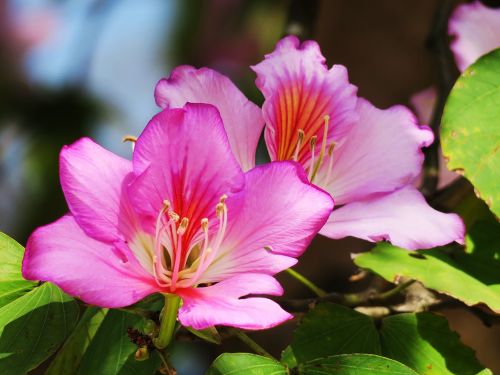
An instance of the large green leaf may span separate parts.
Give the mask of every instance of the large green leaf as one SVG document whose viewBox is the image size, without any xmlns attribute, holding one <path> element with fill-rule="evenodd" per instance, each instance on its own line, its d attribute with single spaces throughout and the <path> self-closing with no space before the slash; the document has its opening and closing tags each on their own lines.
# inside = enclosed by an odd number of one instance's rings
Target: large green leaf
<svg viewBox="0 0 500 375">
<path fill-rule="evenodd" d="M 449 329 L 446 319 L 430 313 L 409 313 L 390 316 L 381 320 L 377 327 L 373 319 L 355 311 L 342 306 L 328 303 L 320 304 L 305 316 L 291 344 L 293 352 L 289 349 L 285 351 L 284 360 L 287 364 L 294 364 L 294 359 L 298 362 L 299 368 L 306 363 L 319 358 L 342 354 L 351 354 L 377 351 L 382 355 L 400 362 L 421 374 L 458 375 L 469 375 L 476 374 L 483 369 L 475 357 L 473 351 L 462 344 L 457 334 Z M 351 332 L 351 337 L 347 337 L 342 330 L 329 328 L 335 325 L 335 320 L 343 316 L 350 316 L 350 320 L 344 320 L 349 327 L 345 330 Z M 323 333 L 317 330 L 321 326 L 325 327 Z"/>
<path fill-rule="evenodd" d="M 499 167 L 500 159 L 500 48 L 484 56 L 466 70 L 457 81 L 451 92 L 445 107 L 441 129 L 441 135 L 443 152 L 448 160 L 448 168 L 452 170 L 461 170 L 465 176 L 471 181 L 480 195 L 491 208 L 496 215 L 500 217 L 500 190 L 498 184 L 500 177 Z"/>
<path fill-rule="evenodd" d="M 321 357 L 325 357 L 334 354 L 354 353 L 357 352 L 365 353 L 380 354 L 381 350 L 377 331 L 371 318 L 346 307 L 332 304 L 321 304 L 305 315 L 300 325 L 295 332 L 294 338 L 291 344 L 291 348 L 298 362 L 303 362 Z"/>
<path fill-rule="evenodd" d="M 47 375 L 76 374 L 79 367 L 81 360 L 84 354 L 107 313 L 107 310 L 95 307 L 88 307 L 75 328 L 75 329 L 69 337 L 46 372 Z"/>
<path fill-rule="evenodd" d="M 418 375 L 416 372 L 404 365 L 394 360 L 371 354 L 346 354 L 321 358 L 301 364 L 298 369 L 299 374 L 308 375 L 379 375 Z"/>
<path fill-rule="evenodd" d="M 480 303 L 486 303 L 493 311 L 500 312 L 500 260 L 481 256 L 481 251 L 472 249 L 470 254 L 460 249 L 436 249 L 417 251 L 408 251 L 391 245 L 387 243 L 380 243 L 371 251 L 357 256 L 354 260 L 355 264 L 362 268 L 368 269 L 378 274 L 391 282 L 401 277 L 412 278 L 420 281 L 427 287 L 452 296 L 462 301 L 468 305 L 474 305 Z"/>
<path fill-rule="evenodd" d="M 207 372 L 207 375 L 286 375 L 288 370 L 280 363 L 269 358 L 247 353 L 224 353 L 215 360 Z"/>
<path fill-rule="evenodd" d="M 22 246 L 0 231 L 0 307 L 5 305 L 26 293 L 36 285 L 35 282 L 24 280 L 21 273 L 21 266 L 24 250 Z"/>
<path fill-rule="evenodd" d="M 23 374 L 36 367 L 55 352 L 73 329 L 78 319 L 79 309 L 78 305 L 73 299 L 61 292 L 59 288 L 49 283 L 46 283 L 32 290 L 21 297 L 0 308 L 0 374 L 5 375 L 18 375 Z"/>
<path fill-rule="evenodd" d="M 127 328 L 134 328 L 138 329 L 142 327 L 143 319 L 135 315 L 122 311 L 114 310 L 110 310 L 100 325 L 93 339 L 85 353 L 82 359 L 78 374 L 84 375 L 90 374 L 123 375 L 139 374 L 143 375 L 154 374 L 159 367 L 160 363 L 157 355 L 153 355 L 149 360 L 139 362 L 135 360 L 134 355 L 137 349 L 136 345 L 130 342 L 127 332 Z"/>
</svg>

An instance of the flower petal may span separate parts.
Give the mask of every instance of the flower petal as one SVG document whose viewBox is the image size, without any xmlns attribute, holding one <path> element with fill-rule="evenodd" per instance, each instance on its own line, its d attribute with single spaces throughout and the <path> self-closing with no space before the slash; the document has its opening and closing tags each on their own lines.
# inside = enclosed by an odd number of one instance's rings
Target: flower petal
<svg viewBox="0 0 500 375">
<path fill-rule="evenodd" d="M 462 221 L 458 215 L 441 213 L 429 206 L 421 194 L 414 187 L 408 186 L 392 193 L 363 201 L 348 204 L 334 211 L 328 222 L 320 233 L 328 237 L 335 239 L 352 236 L 364 239 L 372 242 L 387 240 L 393 244 L 410 250 L 430 248 L 443 245 L 455 241 L 459 243 L 463 243 L 465 229 Z"/>
<path fill-rule="evenodd" d="M 473 3 L 469 4 L 462 4 L 457 7 L 450 18 L 448 29 L 448 33 L 455 38 L 451 44 L 451 48 L 454 54 L 457 65 L 462 72 L 480 57 L 496 48 L 500 47 L 500 8 L 490 8 L 484 5 L 479 0 Z"/>
<path fill-rule="evenodd" d="M 60 179 L 63 191 L 71 213 L 88 235 L 96 239 L 110 243 L 124 237 L 120 230 L 121 222 L 127 217 L 122 214 L 122 187 L 126 178 L 132 171 L 132 163 L 103 148 L 88 138 L 82 138 L 69 146 L 65 146 L 60 154 Z"/>
<path fill-rule="evenodd" d="M 134 205 L 138 211 L 148 214 L 154 220 L 163 206 L 163 200 L 169 200 L 174 211 L 180 216 L 189 218 L 193 224 L 189 226 L 185 236 L 187 244 L 195 230 L 200 230 L 199 223 L 203 217 L 214 218 L 216 205 L 223 194 L 229 195 L 233 192 L 241 190 L 244 184 L 244 175 L 230 148 L 219 113 L 214 106 L 206 104 L 188 104 L 182 109 L 167 109 L 154 116 L 136 142 L 133 159 L 134 171 L 139 177 L 130 185 L 129 192 Z"/>
<path fill-rule="evenodd" d="M 360 119 L 335 149 L 333 153 L 333 167 L 328 174 L 329 164 L 325 162 L 320 170 L 316 183 L 326 189 L 335 199 L 337 206 L 382 193 L 390 192 L 412 182 L 419 175 L 423 159 L 422 147 L 427 146 L 433 141 L 433 133 L 426 127 L 420 127 L 410 110 L 402 106 L 395 106 L 385 110 L 377 109 L 367 101 L 359 98 L 357 109 L 360 115 Z"/>
<path fill-rule="evenodd" d="M 333 200 L 328 194 L 309 183 L 302 167 L 294 162 L 273 162 L 254 168 L 245 174 L 246 180 L 245 189 L 227 199 L 228 217 L 228 228 L 217 257 L 204 274 L 202 278 L 203 282 L 216 281 L 239 273 L 254 272 L 274 274 L 292 266 L 295 262 L 294 258 L 303 253 L 310 242 L 327 220 L 333 208 Z"/>
<path fill-rule="evenodd" d="M 155 98 L 157 105 L 163 108 L 182 108 L 186 102 L 212 104 L 219 110 L 233 153 L 244 171 L 251 169 L 255 164 L 255 157 L 257 146 L 264 124 L 260 108 L 248 100 L 240 90 L 225 76 L 213 70 L 206 68 L 196 69 L 190 66 L 180 66 L 173 70 L 169 78 L 160 80 L 155 89 Z"/>
<path fill-rule="evenodd" d="M 304 165 L 308 162 L 310 153 L 308 145 L 312 136 L 317 135 L 319 145 L 323 138 L 324 115 L 330 115 L 330 125 L 327 139 L 336 139 L 346 132 L 356 119 L 357 115 L 354 110 L 356 103 L 356 87 L 348 83 L 347 70 L 342 66 L 334 65 L 329 71 L 325 64 L 325 59 L 322 55 L 317 43 L 313 41 L 307 41 L 301 44 L 296 36 L 289 36 L 282 39 L 271 54 L 266 55 L 265 60 L 251 68 L 257 73 L 256 85 L 264 93 L 265 101 L 263 106 L 264 118 L 266 123 L 265 138 L 270 155 L 272 160 L 292 160 L 298 140 L 298 130 L 302 129 L 305 133 L 303 144 L 297 160 Z"/>
<path fill-rule="evenodd" d="M 138 263 L 126 246 L 115 246 L 95 240 L 85 234 L 72 216 L 67 215 L 53 223 L 38 229 L 29 238 L 24 257 L 22 269 L 23 277 L 30 280 L 39 280 L 52 282 L 69 294 L 79 298 L 87 303 L 103 307 L 120 307 L 130 305 L 158 290 L 154 280 Z"/>
<path fill-rule="evenodd" d="M 251 330 L 271 328 L 293 317 L 276 303 L 266 298 L 239 298 L 251 294 L 261 294 L 280 295 L 284 292 L 278 282 L 271 276 L 259 274 L 245 274 L 228 279 L 208 287 L 178 290 L 178 294 L 183 298 L 183 304 L 179 312 L 179 319 L 182 325 L 192 327 L 196 329 L 202 329 L 216 325 L 232 326 Z"/>
</svg>

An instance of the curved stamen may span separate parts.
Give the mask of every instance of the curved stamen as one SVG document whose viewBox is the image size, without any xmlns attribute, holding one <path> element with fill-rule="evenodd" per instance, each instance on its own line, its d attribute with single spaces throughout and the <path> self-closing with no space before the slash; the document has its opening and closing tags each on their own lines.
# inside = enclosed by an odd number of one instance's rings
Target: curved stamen
<svg viewBox="0 0 500 375">
<path fill-rule="evenodd" d="M 310 182 L 312 182 L 313 173 L 315 161 L 315 148 L 317 141 L 317 135 L 313 135 L 315 136 L 311 137 L 310 141 L 311 159 L 309 169 L 309 175 L 308 177 Z"/>
<path fill-rule="evenodd" d="M 297 137 L 298 135 L 298 139 L 294 155 L 293 159 L 294 161 L 298 161 L 299 153 L 302 146 L 303 138 L 304 140 L 305 135 L 304 131 L 301 129 L 299 129 L 298 132 Z"/>
</svg>

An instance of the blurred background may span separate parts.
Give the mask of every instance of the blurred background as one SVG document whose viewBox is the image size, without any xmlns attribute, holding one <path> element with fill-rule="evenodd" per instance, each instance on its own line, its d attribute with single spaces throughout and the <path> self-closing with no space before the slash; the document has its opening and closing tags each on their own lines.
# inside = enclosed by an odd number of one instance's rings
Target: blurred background
<svg viewBox="0 0 500 375">
<path fill-rule="evenodd" d="M 408 104 L 411 95 L 437 82 L 437 67 L 427 42 L 438 0 L 401 1 L 397 0 L 303 0 L 146 0 L 0 0 L 0 229 L 23 244 L 35 227 L 54 221 L 67 211 L 58 180 L 58 155 L 61 147 L 85 135 L 122 156 L 131 157 L 131 147 L 120 140 L 125 134 L 138 135 L 148 121 L 158 110 L 154 103 L 153 92 L 156 82 L 179 64 L 211 67 L 229 76 L 251 100 L 261 105 L 263 98 L 254 85 L 255 76 L 248 66 L 260 61 L 286 32 L 292 32 L 318 41 L 329 64 L 342 64 L 348 67 L 351 82 L 359 87 L 359 94 L 382 108 L 397 104 Z M 297 269 L 328 290 L 342 292 L 361 290 L 366 285 L 347 281 L 356 271 L 350 259 L 350 253 L 367 250 L 371 245 L 352 239 L 334 241 L 317 238 L 301 260 Z M 452 327 L 460 332 L 463 342 L 475 348 L 482 363 L 500 374 L 500 326 L 485 327 L 477 318 L 459 309 L 444 311 Z M 235 341 L 228 340 L 221 349 L 189 342 L 177 345 L 178 369 L 181 374 L 200 374 L 217 352 L 247 350 Z M 278 353 L 290 339 L 293 323 L 253 336 L 273 353 Z M 286 282 L 287 297 L 308 297 L 308 291 L 285 275 L 280 278 Z M 263 147 L 258 160 L 267 160 Z"/>
</svg>

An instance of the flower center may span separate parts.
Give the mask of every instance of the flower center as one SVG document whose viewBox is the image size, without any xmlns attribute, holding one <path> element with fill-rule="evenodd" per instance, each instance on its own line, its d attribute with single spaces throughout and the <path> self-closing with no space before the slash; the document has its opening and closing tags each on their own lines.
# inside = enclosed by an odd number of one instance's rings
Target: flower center
<svg viewBox="0 0 500 375">
<path fill-rule="evenodd" d="M 309 180 L 312 184 L 317 176 L 318 172 L 324 161 L 328 160 L 328 164 L 327 175 L 325 179 L 328 182 L 333 160 L 333 151 L 335 146 L 335 142 L 331 142 L 327 147 L 329 123 L 330 116 L 325 114 L 324 118 L 323 135 L 320 149 L 318 156 L 316 148 L 318 138 L 317 134 L 312 136 L 309 141 L 310 161 L 308 165 L 304 167 L 308 175 Z M 297 142 L 293 159 L 294 161 L 298 161 L 301 150 L 303 146 L 305 134 L 304 130 L 299 129 L 297 133 Z"/>
<path fill-rule="evenodd" d="M 173 292 L 177 288 L 189 287 L 197 284 L 205 271 L 216 257 L 225 234 L 227 227 L 227 207 L 226 202 L 227 196 L 223 194 L 215 208 L 215 212 L 218 223 L 216 230 L 212 229 L 208 218 L 201 219 L 199 230 L 187 244 L 184 237 L 189 225 L 192 225 L 187 217 L 180 218 L 178 214 L 171 209 L 170 201 L 164 200 L 162 209 L 158 212 L 155 228 L 155 234 L 152 249 L 146 246 L 142 251 L 151 252 L 151 263 L 152 272 L 157 283 L 161 287 L 168 288 Z"/>
</svg>

